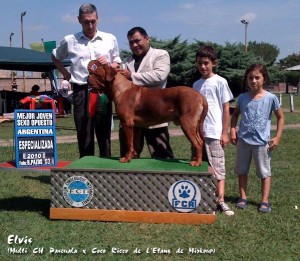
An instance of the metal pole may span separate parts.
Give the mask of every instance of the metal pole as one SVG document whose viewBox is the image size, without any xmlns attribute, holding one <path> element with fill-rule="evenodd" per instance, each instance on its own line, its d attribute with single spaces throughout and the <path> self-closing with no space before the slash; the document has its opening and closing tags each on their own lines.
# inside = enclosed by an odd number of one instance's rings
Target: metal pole
<svg viewBox="0 0 300 261">
<path fill-rule="evenodd" d="M 290 106 L 290 112 L 294 112 L 294 99 L 292 98 L 294 98 L 292 93 L 289 94 Z"/>
<path fill-rule="evenodd" d="M 23 25 L 23 18 L 26 14 L 26 11 L 25 11 L 21 13 L 21 28 L 22 44 L 22 48 L 24 48 L 24 40 Z M 25 73 L 23 70 L 23 92 L 25 92 Z"/>
<path fill-rule="evenodd" d="M 247 42 L 248 44 L 247 39 L 247 32 L 248 22 L 246 22 L 245 25 L 245 52 L 247 52 Z"/>
<path fill-rule="evenodd" d="M 245 26 L 245 52 L 247 52 L 247 42 L 248 44 L 247 37 L 247 29 L 249 22 L 245 20 L 241 20 L 241 21 Z"/>
<path fill-rule="evenodd" d="M 10 33 L 10 47 L 12 47 L 12 37 L 14 34 L 15 33 Z"/>
<path fill-rule="evenodd" d="M 280 106 L 282 106 L 282 93 L 280 92 L 279 96 Z"/>
<path fill-rule="evenodd" d="M 10 47 L 12 47 L 12 37 L 14 34 L 15 33 L 10 33 Z M 11 82 L 13 82 L 13 72 L 11 69 Z"/>
</svg>

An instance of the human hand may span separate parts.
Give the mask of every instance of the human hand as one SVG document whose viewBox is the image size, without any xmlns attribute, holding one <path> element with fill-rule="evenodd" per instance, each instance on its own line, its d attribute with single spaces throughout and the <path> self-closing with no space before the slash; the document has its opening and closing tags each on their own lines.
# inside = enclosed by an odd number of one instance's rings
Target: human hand
<svg viewBox="0 0 300 261">
<path fill-rule="evenodd" d="M 119 72 L 129 80 L 131 80 L 131 71 L 124 69 L 119 69 Z"/>
<path fill-rule="evenodd" d="M 273 150 L 277 147 L 279 143 L 279 139 L 276 137 L 273 138 L 268 142 L 269 146 L 269 150 Z"/>
<path fill-rule="evenodd" d="M 109 63 L 104 56 L 100 55 L 97 59 L 100 63 L 101 65 L 105 65 L 109 64 Z"/>
<path fill-rule="evenodd" d="M 231 131 L 230 132 L 230 140 L 231 144 L 236 145 L 237 143 L 237 137 L 236 132 L 237 131 L 233 130 Z"/>
<path fill-rule="evenodd" d="M 228 145 L 229 141 L 228 136 L 227 134 L 222 134 L 221 137 L 220 142 L 222 147 L 224 148 Z"/>
</svg>

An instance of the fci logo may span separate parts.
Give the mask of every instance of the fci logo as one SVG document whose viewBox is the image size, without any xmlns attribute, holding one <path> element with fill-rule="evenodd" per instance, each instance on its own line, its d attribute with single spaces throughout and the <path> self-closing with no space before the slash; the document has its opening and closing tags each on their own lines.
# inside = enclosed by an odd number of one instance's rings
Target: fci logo
<svg viewBox="0 0 300 261">
<path fill-rule="evenodd" d="M 73 176 L 66 180 L 63 186 L 63 196 L 66 202 L 70 205 L 74 207 L 82 207 L 86 205 L 90 202 L 93 197 L 94 191 L 93 187 L 90 181 L 86 178 L 82 176 Z"/>
<path fill-rule="evenodd" d="M 168 194 L 168 198 L 170 203 L 177 211 L 182 212 L 190 212 L 195 209 L 199 204 L 201 200 L 201 194 L 199 189 L 197 185 L 194 183 L 188 180 L 180 180 L 173 184 L 170 188 Z"/>
</svg>

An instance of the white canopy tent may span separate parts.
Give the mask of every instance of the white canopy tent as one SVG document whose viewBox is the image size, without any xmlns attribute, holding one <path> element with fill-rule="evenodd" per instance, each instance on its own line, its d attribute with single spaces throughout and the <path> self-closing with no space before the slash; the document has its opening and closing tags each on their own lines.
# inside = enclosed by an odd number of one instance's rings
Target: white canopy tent
<svg viewBox="0 0 300 261">
<path fill-rule="evenodd" d="M 287 71 L 300 71 L 300 65 L 297 65 L 295 66 L 284 69 Z"/>
</svg>

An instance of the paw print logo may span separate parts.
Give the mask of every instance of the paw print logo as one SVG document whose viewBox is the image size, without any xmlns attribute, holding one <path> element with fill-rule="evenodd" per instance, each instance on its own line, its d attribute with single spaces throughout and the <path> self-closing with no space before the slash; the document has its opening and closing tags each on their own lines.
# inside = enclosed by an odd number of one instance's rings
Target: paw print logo
<svg viewBox="0 0 300 261">
<path fill-rule="evenodd" d="M 190 192 L 191 192 L 187 185 L 186 186 L 182 185 L 180 189 L 177 191 L 181 194 L 178 195 L 182 198 L 186 198 L 190 197 Z"/>
<path fill-rule="evenodd" d="M 168 192 L 168 198 L 169 202 L 173 208 L 179 212 L 186 212 L 184 213 L 190 212 L 196 209 L 199 204 L 201 200 L 201 194 L 199 188 L 195 182 L 188 180 L 179 180 L 172 184 Z"/>
</svg>

